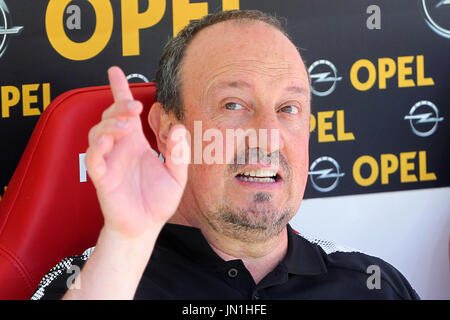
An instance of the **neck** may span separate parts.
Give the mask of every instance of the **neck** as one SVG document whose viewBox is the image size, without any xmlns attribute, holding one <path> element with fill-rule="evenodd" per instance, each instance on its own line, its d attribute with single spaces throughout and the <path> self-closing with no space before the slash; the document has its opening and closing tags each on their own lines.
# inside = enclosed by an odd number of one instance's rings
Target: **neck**
<svg viewBox="0 0 450 320">
<path fill-rule="evenodd" d="M 241 259 L 257 284 L 279 264 L 286 254 L 288 245 L 287 228 L 284 228 L 282 232 L 276 236 L 264 241 L 253 242 L 243 241 L 225 236 L 215 230 L 207 223 L 203 223 L 189 219 L 177 212 L 169 222 L 172 223 L 185 225 L 199 228 L 213 250 L 225 261 Z"/>
<path fill-rule="evenodd" d="M 274 238 L 264 242 L 254 242 L 256 243 L 244 242 L 228 238 L 214 237 L 214 235 L 211 237 L 205 236 L 216 254 L 226 261 L 237 259 L 241 259 L 253 278 L 256 284 L 258 283 L 279 264 L 286 254 L 288 245 L 287 236 L 287 229 L 285 228 L 279 235 Z"/>
</svg>

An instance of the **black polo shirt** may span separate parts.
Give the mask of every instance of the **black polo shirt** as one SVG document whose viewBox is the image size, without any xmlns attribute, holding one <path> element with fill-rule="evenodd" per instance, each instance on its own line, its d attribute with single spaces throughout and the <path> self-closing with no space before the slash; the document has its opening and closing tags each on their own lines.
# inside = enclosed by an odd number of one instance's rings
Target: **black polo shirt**
<svg viewBox="0 0 450 320">
<path fill-rule="evenodd" d="M 199 229 L 175 224 L 166 224 L 158 237 L 154 250 L 137 289 L 135 299 L 219 299 L 223 300 L 254 299 L 419 299 L 418 295 L 399 271 L 381 259 L 358 252 L 336 246 L 329 242 L 317 240 L 309 240 L 298 234 L 288 225 L 288 247 L 287 254 L 277 267 L 256 285 L 241 259 L 225 261 L 214 252 Z M 87 252 L 79 256 L 68 257 L 55 266 L 42 280 L 32 299 L 60 299 L 68 288 L 66 284 L 73 271 L 67 272 L 71 265 L 82 267 L 91 254 Z"/>
</svg>

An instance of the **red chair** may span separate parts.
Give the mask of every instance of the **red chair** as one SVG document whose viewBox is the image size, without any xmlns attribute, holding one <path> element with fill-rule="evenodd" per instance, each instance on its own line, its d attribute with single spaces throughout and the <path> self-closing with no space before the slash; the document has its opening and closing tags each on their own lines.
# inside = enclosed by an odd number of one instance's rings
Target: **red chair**
<svg viewBox="0 0 450 320">
<path fill-rule="evenodd" d="M 85 249 L 95 245 L 103 220 L 93 184 L 87 176 L 81 160 L 88 146 L 87 136 L 90 128 L 100 121 L 102 112 L 114 101 L 108 85 L 73 90 L 61 95 L 52 102 L 41 116 L 35 128 L 17 168 L 0 203 L 0 299 L 29 299 L 44 275 L 63 258 L 75 254 L 81 254 Z M 152 147 L 156 150 L 156 141 L 146 119 L 155 96 L 155 83 L 130 85 L 134 98 L 144 103 L 144 110 L 141 117 L 145 133 Z"/>
</svg>

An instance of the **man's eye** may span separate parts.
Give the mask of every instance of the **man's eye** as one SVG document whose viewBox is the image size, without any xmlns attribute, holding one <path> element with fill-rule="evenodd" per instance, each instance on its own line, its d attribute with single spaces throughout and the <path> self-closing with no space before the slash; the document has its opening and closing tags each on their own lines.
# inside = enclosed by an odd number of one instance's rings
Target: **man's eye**
<svg viewBox="0 0 450 320">
<path fill-rule="evenodd" d="M 225 108 L 229 110 L 239 110 L 243 109 L 243 106 L 237 103 L 231 102 L 226 104 L 225 103 Z"/>
<path fill-rule="evenodd" d="M 298 114 L 299 110 L 298 107 L 292 105 L 289 105 L 282 107 L 280 110 L 283 112 L 291 114 Z"/>
</svg>

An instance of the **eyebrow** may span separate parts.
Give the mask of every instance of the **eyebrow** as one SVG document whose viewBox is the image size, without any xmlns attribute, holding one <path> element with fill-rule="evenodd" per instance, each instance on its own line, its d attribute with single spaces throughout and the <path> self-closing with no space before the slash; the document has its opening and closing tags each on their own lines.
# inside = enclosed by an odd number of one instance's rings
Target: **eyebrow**
<svg viewBox="0 0 450 320">
<path fill-rule="evenodd" d="M 226 82 L 222 82 L 218 84 L 215 87 L 215 89 L 230 88 L 253 88 L 253 86 L 247 82 L 243 80 L 236 80 L 234 81 Z M 289 86 L 284 89 L 284 91 L 292 93 L 300 94 L 304 94 L 306 93 L 305 89 L 299 86 Z"/>
<path fill-rule="evenodd" d="M 285 91 L 293 93 L 304 94 L 305 94 L 305 89 L 298 86 L 290 86 L 286 88 L 285 87 Z"/>
<path fill-rule="evenodd" d="M 252 84 L 251 86 L 248 82 L 241 80 L 237 80 L 233 81 L 227 82 L 222 82 L 217 85 L 216 88 L 219 89 L 232 87 L 230 88 L 252 88 Z"/>
</svg>

